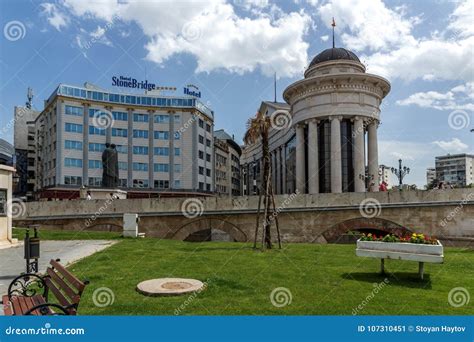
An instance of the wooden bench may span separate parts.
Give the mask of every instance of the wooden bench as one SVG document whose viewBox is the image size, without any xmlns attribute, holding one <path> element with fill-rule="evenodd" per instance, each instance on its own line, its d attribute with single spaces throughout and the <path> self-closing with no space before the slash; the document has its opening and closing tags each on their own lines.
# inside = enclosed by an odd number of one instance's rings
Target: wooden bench
<svg viewBox="0 0 474 342">
<path fill-rule="evenodd" d="M 47 269 L 45 275 L 41 276 L 33 273 L 20 275 L 13 280 L 9 286 L 8 290 L 8 294 L 3 296 L 2 299 L 5 315 L 9 316 L 14 315 L 76 315 L 81 296 L 88 281 L 81 281 L 59 263 L 59 259 L 50 261 L 50 265 Z M 47 298 L 51 292 L 55 296 L 55 302 L 49 302 Z"/>
</svg>

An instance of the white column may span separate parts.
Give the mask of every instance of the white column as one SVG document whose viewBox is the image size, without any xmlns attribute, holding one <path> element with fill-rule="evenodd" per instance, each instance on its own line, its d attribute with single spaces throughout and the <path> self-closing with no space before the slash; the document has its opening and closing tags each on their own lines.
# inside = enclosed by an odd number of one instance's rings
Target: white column
<svg viewBox="0 0 474 342">
<path fill-rule="evenodd" d="M 363 120 L 359 117 L 354 117 L 353 136 L 353 154 L 354 176 L 354 192 L 365 192 L 365 182 L 361 175 L 365 177 L 365 172 L 364 133 Z"/>
<path fill-rule="evenodd" d="M 330 139 L 331 161 L 331 193 L 342 193 L 342 176 L 341 153 L 341 117 L 336 116 L 331 118 L 331 135 Z"/>
<path fill-rule="evenodd" d="M 378 151 L 377 130 L 378 122 L 372 121 L 368 127 L 368 165 L 369 177 L 371 177 L 370 182 L 373 185 L 370 187 L 370 191 L 375 192 L 379 191 L 379 178 L 378 171 L 379 167 L 378 160 Z"/>
<path fill-rule="evenodd" d="M 305 156 L 304 133 L 304 124 L 297 124 L 296 129 L 296 188 L 301 194 L 305 193 Z"/>
<path fill-rule="evenodd" d="M 318 156 L 318 133 L 317 128 L 318 122 L 316 119 L 312 119 L 309 123 L 308 128 L 308 166 L 309 170 L 308 175 L 308 189 L 310 194 L 315 194 L 319 192 L 319 179 Z"/>
</svg>

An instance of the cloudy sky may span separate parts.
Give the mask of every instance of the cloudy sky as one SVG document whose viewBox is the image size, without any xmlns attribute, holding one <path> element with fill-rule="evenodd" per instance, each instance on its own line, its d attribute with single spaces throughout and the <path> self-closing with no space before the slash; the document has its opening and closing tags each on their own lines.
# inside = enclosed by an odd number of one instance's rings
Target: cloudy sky
<svg viewBox="0 0 474 342">
<path fill-rule="evenodd" d="M 354 0 L 289 0 L 285 1 L 247 0 L 224 1 L 80 0 L 3 0 L 0 5 L 0 14 L 2 33 L 0 50 L 0 137 L 12 142 L 11 122 L 14 105 L 24 105 L 28 85 L 35 89 L 34 108 L 41 110 L 46 99 L 59 83 L 81 85 L 87 81 L 112 90 L 111 77 L 121 75 L 148 80 L 163 86 L 176 86 L 180 95 L 183 84 L 194 83 L 200 87 L 204 101 L 215 111 L 216 128 L 224 128 L 241 142 L 247 118 L 254 114 L 262 100 L 273 100 L 273 73 L 278 75 L 278 100 L 286 86 L 302 77 L 305 69 L 314 56 L 331 45 L 331 18 L 336 20 L 336 45 L 353 50 L 367 67 L 367 71 L 386 77 L 392 83 L 392 90 L 383 103 L 379 133 L 379 162 L 392 166 L 401 157 L 412 170 L 406 181 L 421 186 L 425 184 L 425 169 L 434 165 L 434 157 L 448 153 L 473 153 L 474 103 L 474 1 L 432 0 L 406 1 Z"/>
</svg>

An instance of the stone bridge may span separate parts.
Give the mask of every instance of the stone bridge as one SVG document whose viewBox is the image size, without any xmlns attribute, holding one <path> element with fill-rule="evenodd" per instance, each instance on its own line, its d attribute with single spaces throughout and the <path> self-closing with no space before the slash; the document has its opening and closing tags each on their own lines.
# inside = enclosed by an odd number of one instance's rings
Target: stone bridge
<svg viewBox="0 0 474 342">
<path fill-rule="evenodd" d="M 474 189 L 454 189 L 446 190 L 363 193 L 321 194 L 313 195 L 305 194 L 279 195 L 275 197 L 281 234 L 284 242 L 335 242 L 343 234 L 349 231 L 372 229 L 385 232 L 401 233 L 418 232 L 452 241 L 463 241 L 462 244 L 474 245 Z M 256 218 L 258 196 L 245 197 L 213 197 L 109 200 L 72 200 L 68 201 L 28 202 L 22 215 L 14 218 L 14 225 L 19 227 L 38 223 L 42 229 L 87 230 L 98 230 L 121 231 L 123 213 L 139 213 L 139 231 L 147 236 L 170 239 L 184 240 L 192 234 L 206 229 L 213 228 L 226 232 L 236 241 L 253 241 Z"/>
</svg>

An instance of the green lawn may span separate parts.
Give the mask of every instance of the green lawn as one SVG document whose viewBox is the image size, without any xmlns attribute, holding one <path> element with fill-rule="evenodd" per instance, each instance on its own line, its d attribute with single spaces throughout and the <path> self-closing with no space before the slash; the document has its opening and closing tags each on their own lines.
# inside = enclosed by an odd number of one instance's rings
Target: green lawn
<svg viewBox="0 0 474 342">
<path fill-rule="evenodd" d="M 46 230 L 40 229 L 38 233 L 41 240 L 87 240 L 118 239 L 121 237 L 121 233 L 115 232 L 84 231 L 78 231 L 56 230 Z M 22 228 L 13 228 L 12 231 L 13 238 L 16 238 L 20 240 L 24 240 L 26 229 Z M 33 236 L 33 231 L 34 230 L 30 229 L 30 236 Z"/>
<path fill-rule="evenodd" d="M 379 260 L 355 257 L 355 245 L 284 244 L 284 249 L 261 252 L 252 250 L 248 244 L 234 243 L 196 243 L 151 239 L 126 239 L 105 250 L 80 261 L 69 268 L 81 278 L 88 278 L 91 283 L 86 289 L 79 310 L 80 315 L 174 315 L 178 308 L 181 315 L 349 315 L 361 304 L 358 315 L 391 315 L 432 314 L 461 315 L 474 314 L 474 299 L 467 305 L 457 308 L 448 305 L 448 294 L 453 287 L 464 287 L 474 296 L 474 251 L 460 248 L 445 248 L 445 265 L 425 264 L 425 281 L 418 280 L 417 262 L 391 261 L 386 262 L 387 276 L 378 275 Z M 135 287 L 141 281 L 161 277 L 196 278 L 209 283 L 208 288 L 199 294 L 176 297 L 146 297 L 136 292 Z M 273 306 L 270 300 L 270 293 L 277 287 L 286 287 L 292 294 L 292 303 L 280 308 Z M 100 307 L 93 304 L 93 291 L 102 287 L 112 289 L 115 298 L 112 305 Z M 382 283 L 386 277 L 388 284 L 375 293 L 375 285 Z"/>
</svg>

